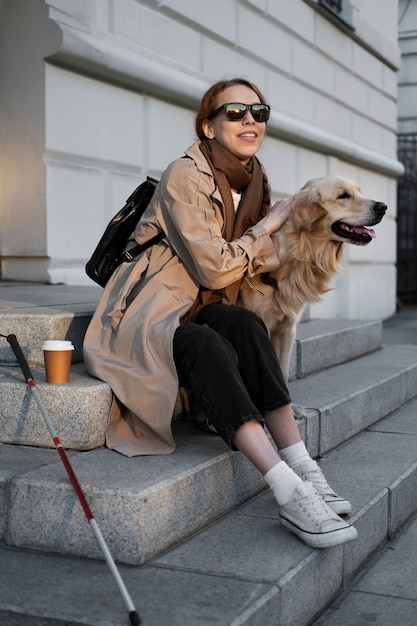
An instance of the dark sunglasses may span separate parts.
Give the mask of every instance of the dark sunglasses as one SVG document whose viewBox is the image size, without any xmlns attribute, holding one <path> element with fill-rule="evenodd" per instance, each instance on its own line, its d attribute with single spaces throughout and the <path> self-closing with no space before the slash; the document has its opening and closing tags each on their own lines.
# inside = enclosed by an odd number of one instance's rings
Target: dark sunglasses
<svg viewBox="0 0 417 626">
<path fill-rule="evenodd" d="M 259 103 L 255 104 L 231 103 L 226 103 L 214 110 L 208 117 L 209 120 L 212 119 L 224 110 L 226 114 L 227 119 L 231 121 L 238 121 L 244 119 L 249 109 L 253 118 L 257 122 L 267 122 L 270 116 L 270 105 Z"/>
</svg>

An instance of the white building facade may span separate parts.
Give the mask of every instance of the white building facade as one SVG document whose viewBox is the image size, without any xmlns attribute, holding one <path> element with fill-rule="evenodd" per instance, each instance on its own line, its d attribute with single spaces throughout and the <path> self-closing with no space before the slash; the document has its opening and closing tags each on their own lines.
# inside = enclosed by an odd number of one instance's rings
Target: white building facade
<svg viewBox="0 0 417 626">
<path fill-rule="evenodd" d="M 396 153 L 397 107 L 397 73 L 401 59 L 397 41 L 398 0 L 133 0 L 3 0 L 0 4 L 0 179 L 0 250 L 2 279 L 72 284 L 89 284 L 83 268 L 110 218 L 147 174 L 158 178 L 169 162 L 181 155 L 194 139 L 194 112 L 205 89 L 218 79 L 242 76 L 258 84 L 273 108 L 267 136 L 260 158 L 265 165 L 275 198 L 292 194 L 311 177 L 338 174 L 358 181 L 365 195 L 387 203 L 390 211 L 376 230 L 378 238 L 366 247 L 346 246 L 342 272 L 334 282 L 335 289 L 310 311 L 313 317 L 388 318 L 396 309 L 396 180 L 403 170 Z"/>
</svg>

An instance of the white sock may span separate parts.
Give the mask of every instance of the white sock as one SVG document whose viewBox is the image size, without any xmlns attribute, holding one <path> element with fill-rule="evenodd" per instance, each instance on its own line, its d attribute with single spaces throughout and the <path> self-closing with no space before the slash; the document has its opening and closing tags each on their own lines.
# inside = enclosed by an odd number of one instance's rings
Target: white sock
<svg viewBox="0 0 417 626">
<path fill-rule="evenodd" d="M 280 461 L 267 472 L 264 477 L 265 480 L 271 489 L 279 505 L 283 505 L 287 503 L 296 488 L 300 484 L 304 483 L 287 464 L 285 461 Z"/>
<path fill-rule="evenodd" d="M 303 441 L 300 442 L 279 450 L 279 455 L 292 469 L 304 461 L 311 460 L 310 456 Z"/>
</svg>

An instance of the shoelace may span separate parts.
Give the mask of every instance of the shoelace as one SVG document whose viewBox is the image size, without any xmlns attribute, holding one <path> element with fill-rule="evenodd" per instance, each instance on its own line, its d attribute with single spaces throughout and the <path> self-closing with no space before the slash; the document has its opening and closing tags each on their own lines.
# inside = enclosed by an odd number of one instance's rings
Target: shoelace
<svg viewBox="0 0 417 626">
<path fill-rule="evenodd" d="M 329 519 L 329 511 L 320 495 L 313 493 L 309 493 L 299 499 L 297 503 L 316 525 L 325 519 Z"/>
<path fill-rule="evenodd" d="M 314 485 L 317 491 L 325 493 L 333 493 L 323 474 L 318 467 L 317 468 L 301 472 L 304 479 L 314 483 Z M 314 481 L 312 476 L 314 475 Z"/>
</svg>

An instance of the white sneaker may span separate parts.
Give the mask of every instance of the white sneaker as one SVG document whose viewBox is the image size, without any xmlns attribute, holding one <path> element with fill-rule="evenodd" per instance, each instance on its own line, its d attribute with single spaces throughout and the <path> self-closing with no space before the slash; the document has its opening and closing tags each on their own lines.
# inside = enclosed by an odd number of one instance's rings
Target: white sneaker
<svg viewBox="0 0 417 626">
<path fill-rule="evenodd" d="M 315 460 L 307 460 L 293 468 L 294 472 L 304 481 L 308 481 L 312 483 L 317 491 L 332 510 L 339 515 L 350 514 L 352 510 L 351 503 L 335 493 L 329 485 L 322 471 Z"/>
<path fill-rule="evenodd" d="M 358 536 L 356 529 L 340 517 L 327 505 L 311 483 L 306 482 L 297 486 L 290 500 L 284 505 L 280 505 L 280 521 L 281 525 L 295 534 L 308 545 L 315 548 L 324 548 L 334 546 L 354 539 Z"/>
</svg>

